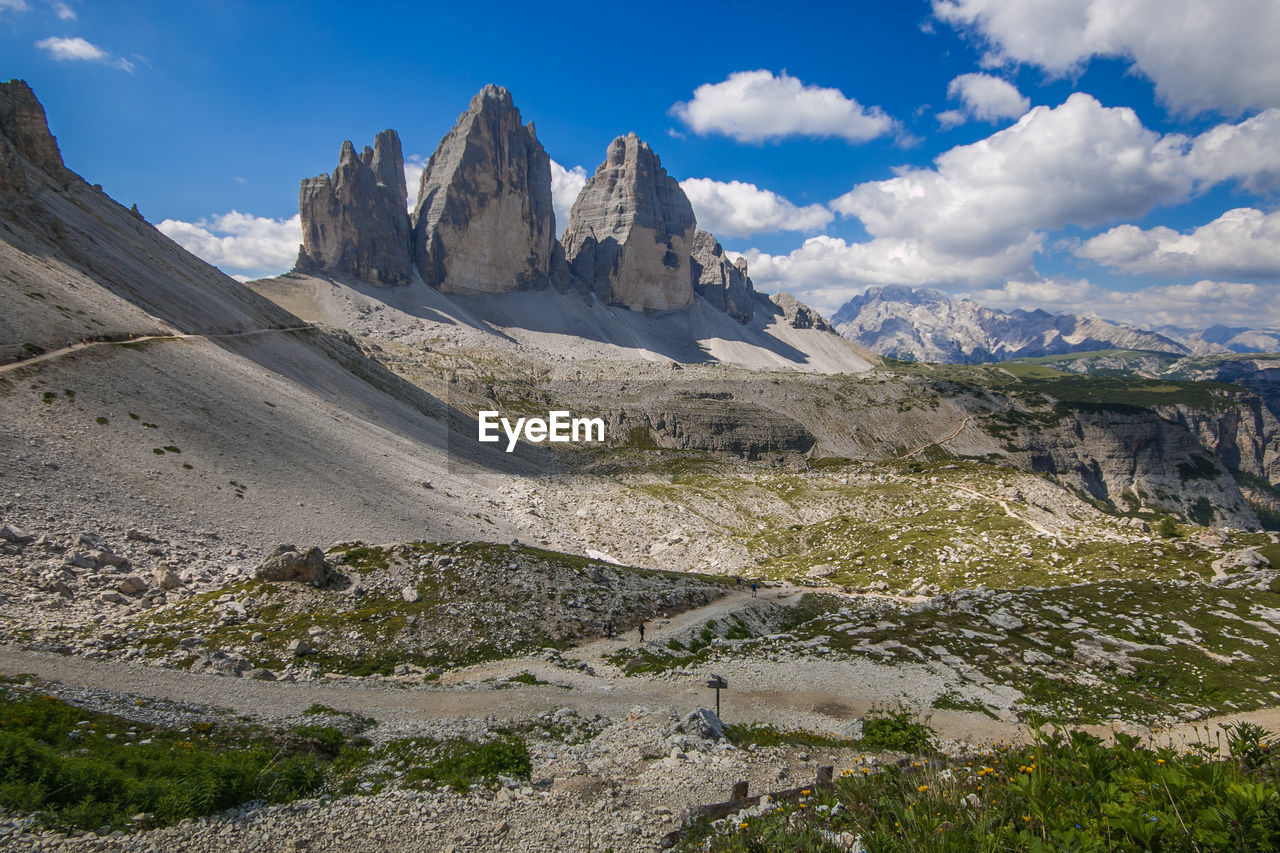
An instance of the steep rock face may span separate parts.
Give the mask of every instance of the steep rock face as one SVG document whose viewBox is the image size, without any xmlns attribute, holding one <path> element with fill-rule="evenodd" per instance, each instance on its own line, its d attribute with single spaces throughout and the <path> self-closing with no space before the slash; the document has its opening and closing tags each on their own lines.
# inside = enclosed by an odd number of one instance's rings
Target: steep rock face
<svg viewBox="0 0 1280 853">
<path fill-rule="evenodd" d="M 412 272 L 410 233 L 401 143 L 394 129 L 378 133 L 373 149 L 366 146 L 358 155 L 350 141 L 343 142 L 339 164 L 333 173 L 303 180 L 298 198 L 304 237 L 296 268 L 300 272 L 339 272 L 393 287 L 410 283 Z"/>
<path fill-rule="evenodd" d="M 30 194 L 20 157 L 56 181 L 66 180 L 67 173 L 55 139 L 49 131 L 43 107 L 25 81 L 14 79 L 0 84 L 0 200 L 8 203 L 28 199 Z"/>
<path fill-rule="evenodd" d="M 767 297 L 782 313 L 784 319 L 791 327 L 799 329 L 815 329 L 819 331 L 833 332 L 831 325 L 816 311 L 786 292 L 781 292 Z"/>
<path fill-rule="evenodd" d="M 885 355 L 905 360 L 956 363 L 977 363 L 1023 357 L 1035 357 L 1115 348 L 1159 351 L 1182 355 L 1189 353 L 1185 346 L 1162 335 L 1093 317 L 1023 310 L 1001 311 L 981 306 L 969 299 L 951 299 L 937 290 L 893 286 L 870 288 L 841 307 L 832 318 L 837 330 L 846 338 Z"/>
<path fill-rule="evenodd" d="M 690 266 L 696 222 L 690 202 L 678 183 L 666 173 L 654 152 L 633 133 L 611 142 L 605 159 L 581 191 L 572 208 L 563 241 L 565 255 L 572 275 L 605 300 L 637 311 L 670 312 L 691 306 L 694 294 Z"/>
<path fill-rule="evenodd" d="M 524 125 L 507 89 L 491 85 L 479 92 L 437 149 L 423 173 L 414 215 L 414 255 L 424 281 L 448 293 L 503 293 L 542 285 L 556 278 L 556 229 L 552 203 L 550 159 L 537 139 L 533 124 Z"/>
<path fill-rule="evenodd" d="M 691 258 L 691 275 L 695 292 L 713 305 L 744 324 L 750 321 L 754 314 L 755 294 L 752 283 L 747 274 L 746 260 L 740 257 L 735 263 L 728 260 L 720 243 L 709 232 L 697 230 L 694 237 Z"/>
</svg>

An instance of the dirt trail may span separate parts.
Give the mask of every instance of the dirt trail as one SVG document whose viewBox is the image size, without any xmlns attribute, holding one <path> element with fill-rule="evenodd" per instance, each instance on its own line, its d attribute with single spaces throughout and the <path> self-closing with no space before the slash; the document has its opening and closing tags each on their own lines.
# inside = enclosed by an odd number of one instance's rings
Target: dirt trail
<svg viewBox="0 0 1280 853">
<path fill-rule="evenodd" d="M 952 433 L 941 439 L 930 441 L 905 454 L 900 458 L 905 459 L 913 457 L 918 454 L 931 447 L 943 445 L 953 440 L 960 435 L 960 434 L 973 419 L 975 416 L 969 415 L 964 418 L 959 425 Z"/>
<path fill-rule="evenodd" d="M 64 356 L 70 353 L 98 347 L 130 345 L 149 341 L 166 340 L 201 339 L 210 340 L 239 337 L 278 332 L 299 331 L 314 328 L 308 325 L 290 327 L 247 330 L 227 333 L 207 334 L 190 334 L 178 332 L 156 335 L 135 336 L 125 340 L 113 341 L 97 341 L 82 343 L 47 351 L 40 354 L 23 360 L 0 365 L 0 373 L 12 371 L 17 369 Z"/>
</svg>

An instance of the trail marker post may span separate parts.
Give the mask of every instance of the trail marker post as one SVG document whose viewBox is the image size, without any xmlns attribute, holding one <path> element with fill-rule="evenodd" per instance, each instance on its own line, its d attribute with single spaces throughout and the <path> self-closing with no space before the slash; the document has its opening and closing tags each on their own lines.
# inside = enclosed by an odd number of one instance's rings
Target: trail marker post
<svg viewBox="0 0 1280 853">
<path fill-rule="evenodd" d="M 716 691 L 716 716 L 720 717 L 720 691 L 728 687 L 726 680 L 721 675 L 712 674 L 712 677 L 707 681 L 706 686 Z"/>
</svg>

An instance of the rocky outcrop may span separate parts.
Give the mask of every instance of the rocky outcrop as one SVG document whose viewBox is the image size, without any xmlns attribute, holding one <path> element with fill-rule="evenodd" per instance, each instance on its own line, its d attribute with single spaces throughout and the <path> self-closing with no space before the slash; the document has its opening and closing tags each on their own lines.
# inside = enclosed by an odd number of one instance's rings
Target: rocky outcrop
<svg viewBox="0 0 1280 853">
<path fill-rule="evenodd" d="M 414 251 L 417 267 L 426 283 L 450 293 L 500 293 L 542 286 L 554 278 L 554 260 L 558 258 L 551 190 L 550 158 L 538 141 L 533 124 L 524 125 L 507 89 L 490 85 L 477 94 L 430 159 L 422 177 L 414 218 Z"/>
<path fill-rule="evenodd" d="M 301 554 L 295 545 L 280 545 L 256 568 L 254 579 L 270 582 L 297 581 L 317 586 L 324 586 L 339 578 L 327 563 L 324 553 L 316 546 Z"/>
<path fill-rule="evenodd" d="M 953 299 L 938 290 L 891 286 L 873 287 L 844 304 L 833 316 L 833 322 L 842 336 L 882 354 L 903 360 L 955 363 L 974 363 L 1112 349 L 1145 350 L 1183 355 L 1188 353 L 1186 346 L 1157 333 L 1107 321 L 1097 317 L 1021 310 L 1002 311 L 985 307 L 969 299 Z"/>
<path fill-rule="evenodd" d="M 767 304 L 771 303 L 781 314 L 784 322 L 794 328 L 801 329 L 814 329 L 819 331 L 834 332 L 830 324 L 816 311 L 798 300 L 789 293 L 781 292 L 767 297 Z M 758 298 L 763 296 L 758 294 Z"/>
<path fill-rule="evenodd" d="M 29 86 L 22 80 L 14 79 L 0 84 L 0 203 L 11 203 L 31 198 L 22 159 L 60 183 L 67 178 L 67 173 L 55 139 L 49 130 L 44 109 Z"/>
<path fill-rule="evenodd" d="M 691 259 L 691 275 L 695 293 L 743 324 L 750 321 L 754 314 L 755 294 L 752 283 L 747 274 L 746 259 L 740 258 L 735 262 L 730 262 L 721 245 L 711 233 L 699 230 L 694 235 Z"/>
<path fill-rule="evenodd" d="M 652 445 L 666 449 L 697 450 L 728 453 L 754 460 L 769 454 L 806 453 L 816 444 L 816 438 L 800 422 L 770 408 L 734 399 L 732 393 L 722 391 L 696 393 L 654 402 L 642 409 L 630 408 L 606 415 L 606 434 L 626 437 L 627 442 L 644 446 Z"/>
<path fill-rule="evenodd" d="M 303 242 L 296 267 L 299 272 L 338 272 L 385 285 L 398 286 L 408 284 L 413 276 L 407 197 L 400 140 L 394 129 L 378 133 L 373 149 L 366 146 L 358 155 L 350 141 L 343 142 L 338 166 L 333 173 L 303 180 L 300 188 L 299 205 L 303 231 Z"/>
<path fill-rule="evenodd" d="M 604 300 L 638 311 L 671 312 L 691 306 L 694 296 L 690 265 L 696 222 L 689 200 L 677 182 L 666 173 L 653 151 L 633 133 L 611 142 L 605 159 L 581 191 L 572 208 L 562 244 L 572 275 Z"/>
</svg>

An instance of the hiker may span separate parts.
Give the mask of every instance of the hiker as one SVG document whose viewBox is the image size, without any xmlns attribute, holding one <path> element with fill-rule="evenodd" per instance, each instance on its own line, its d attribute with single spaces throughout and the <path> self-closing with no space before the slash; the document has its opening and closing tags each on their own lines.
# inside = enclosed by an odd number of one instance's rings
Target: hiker
<svg viewBox="0 0 1280 853">
<path fill-rule="evenodd" d="M 757 590 L 758 586 L 757 582 L 753 581 L 751 585 L 752 596 L 757 598 Z"/>
<path fill-rule="evenodd" d="M 644 643 L 645 629 L 645 625 L 643 620 L 641 620 L 638 626 L 639 636 L 640 642 Z"/>
<path fill-rule="evenodd" d="M 607 619 L 604 624 L 604 632 L 606 638 L 612 638 L 614 633 L 614 627 L 612 619 Z"/>
</svg>

